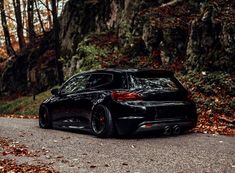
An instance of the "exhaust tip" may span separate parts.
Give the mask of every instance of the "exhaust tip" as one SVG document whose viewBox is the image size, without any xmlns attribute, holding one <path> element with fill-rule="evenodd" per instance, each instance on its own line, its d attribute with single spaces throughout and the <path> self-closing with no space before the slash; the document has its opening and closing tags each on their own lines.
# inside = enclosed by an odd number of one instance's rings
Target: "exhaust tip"
<svg viewBox="0 0 235 173">
<path fill-rule="evenodd" d="M 169 126 L 165 126 L 164 129 L 164 133 L 162 134 L 166 135 L 170 135 L 172 132 L 171 127 Z"/>
<path fill-rule="evenodd" d="M 175 135 L 179 135 L 181 132 L 181 130 L 179 126 L 177 125 L 176 124 L 173 128 L 173 134 Z"/>
</svg>

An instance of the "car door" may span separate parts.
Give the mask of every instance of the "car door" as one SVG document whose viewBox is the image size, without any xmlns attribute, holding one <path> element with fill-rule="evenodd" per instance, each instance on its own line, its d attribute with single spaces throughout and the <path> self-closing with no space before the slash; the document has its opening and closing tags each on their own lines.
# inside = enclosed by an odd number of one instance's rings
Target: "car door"
<svg viewBox="0 0 235 173">
<path fill-rule="evenodd" d="M 79 75 L 77 78 L 75 83 L 76 87 L 73 92 L 68 93 L 67 96 L 69 100 L 69 108 L 67 116 L 67 118 L 69 121 L 68 125 L 72 128 L 85 128 L 88 126 L 89 122 L 89 121 L 87 118 L 87 111 L 90 106 L 90 98 L 89 94 L 87 90 L 87 84 L 90 77 L 90 74 L 85 74 L 87 75 Z"/>
<path fill-rule="evenodd" d="M 104 94 L 104 88 L 111 83 L 113 77 L 111 74 L 101 73 L 94 73 L 88 78 L 90 79 L 86 82 L 86 86 L 85 88 L 80 90 L 74 94 L 70 94 L 69 96 L 72 101 L 72 107 L 73 107 L 70 112 L 75 122 L 80 125 L 75 125 L 74 129 L 78 126 L 80 126 L 76 128 L 82 129 L 86 129 L 90 127 L 91 113 L 93 105 L 95 105 Z"/>
<path fill-rule="evenodd" d="M 92 107 L 96 104 L 105 96 L 105 92 L 104 90 L 108 89 L 108 87 L 111 83 L 113 79 L 113 75 L 108 73 L 92 73 L 87 84 L 87 89 L 85 93 L 84 94 L 84 103 L 86 103 L 86 106 L 84 112 L 85 112 L 83 116 L 84 116 L 85 120 L 86 118 L 90 123 Z"/>
<path fill-rule="evenodd" d="M 77 125 L 79 121 L 78 122 L 78 117 L 75 113 L 75 109 L 77 105 L 76 103 L 82 107 L 81 102 L 80 105 L 81 99 L 82 91 L 85 90 L 87 83 L 88 80 L 90 75 L 88 74 L 83 74 L 81 75 L 77 75 L 68 80 L 60 89 L 57 101 L 53 106 L 54 107 L 53 116 L 54 125 L 57 126 L 70 126 Z"/>
</svg>

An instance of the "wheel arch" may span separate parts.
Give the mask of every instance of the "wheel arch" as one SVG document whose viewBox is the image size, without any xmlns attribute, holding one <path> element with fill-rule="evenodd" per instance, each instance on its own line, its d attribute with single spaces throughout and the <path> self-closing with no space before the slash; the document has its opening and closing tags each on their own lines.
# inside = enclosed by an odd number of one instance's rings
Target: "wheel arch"
<svg viewBox="0 0 235 173">
<path fill-rule="evenodd" d="M 91 110 L 91 117 L 92 115 L 92 114 L 95 109 L 98 105 L 102 105 L 107 107 L 109 110 L 110 112 L 110 100 L 111 96 L 109 95 L 105 95 L 105 96 L 99 99 L 95 102 L 93 104 Z"/>
<path fill-rule="evenodd" d="M 92 131 L 94 132 L 92 128 L 92 119 L 94 115 L 95 117 L 95 112 L 98 113 L 94 110 L 96 110 L 96 108 L 101 107 L 106 113 L 106 118 L 107 118 L 106 120 L 108 124 L 107 124 L 108 126 L 104 128 L 106 129 L 104 133 L 103 131 L 102 134 L 96 134 L 96 136 L 103 138 L 109 137 L 113 135 L 115 133 L 115 129 L 113 119 L 110 111 L 108 107 L 104 104 L 101 103 L 103 102 L 99 103 L 93 106 L 93 107 L 91 115 L 91 119 L 90 123 Z"/>
<path fill-rule="evenodd" d="M 44 111 L 46 108 L 48 111 L 48 106 L 44 104 L 42 104 L 41 106 L 40 104 L 39 110 L 39 114 L 43 113 L 41 112 Z"/>
</svg>

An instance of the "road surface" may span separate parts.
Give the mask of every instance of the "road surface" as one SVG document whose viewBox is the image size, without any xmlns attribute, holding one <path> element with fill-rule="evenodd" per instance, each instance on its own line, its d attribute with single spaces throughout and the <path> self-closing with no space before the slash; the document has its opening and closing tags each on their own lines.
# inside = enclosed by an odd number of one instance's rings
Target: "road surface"
<svg viewBox="0 0 235 173">
<path fill-rule="evenodd" d="M 178 136 L 174 136 L 166 137 L 157 135 L 153 136 L 136 136 L 129 138 L 99 139 L 89 134 L 69 132 L 58 130 L 47 130 L 39 128 L 37 120 L 27 119 L 14 119 L 0 118 L 0 137 L 4 137 L 26 145 L 30 151 L 42 150 L 47 152 L 36 157 L 21 157 L 8 155 L 0 157 L 16 159 L 17 163 L 22 163 L 26 162 L 30 164 L 40 163 L 49 164 L 56 170 L 64 173 L 89 172 L 141 172 L 146 173 L 159 172 L 168 173 L 176 172 L 180 173 L 185 172 L 195 172 L 226 173 L 235 173 L 235 137 L 229 137 L 217 135 L 190 133 Z"/>
</svg>

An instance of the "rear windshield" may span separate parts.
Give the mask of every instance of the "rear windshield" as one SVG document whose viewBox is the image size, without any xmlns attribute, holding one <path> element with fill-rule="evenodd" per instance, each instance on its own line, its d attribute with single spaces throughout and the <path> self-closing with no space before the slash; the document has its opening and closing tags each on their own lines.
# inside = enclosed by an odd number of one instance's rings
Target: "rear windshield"
<svg viewBox="0 0 235 173">
<path fill-rule="evenodd" d="M 141 89 L 158 90 L 169 90 L 174 91 L 179 89 L 174 81 L 172 77 L 157 77 L 159 76 L 154 77 L 153 75 L 149 76 L 140 75 L 142 76 L 135 75 L 131 75 L 130 78 L 131 82 L 130 87 L 133 89 Z"/>
</svg>

